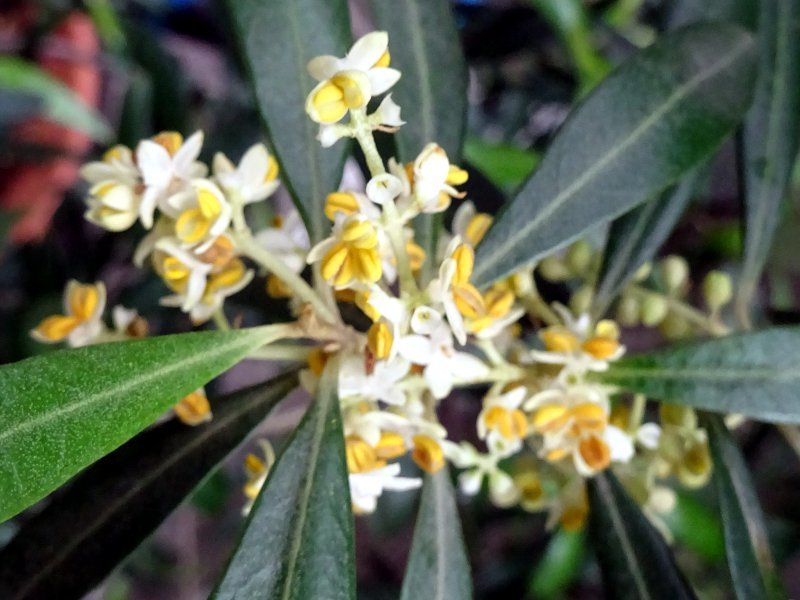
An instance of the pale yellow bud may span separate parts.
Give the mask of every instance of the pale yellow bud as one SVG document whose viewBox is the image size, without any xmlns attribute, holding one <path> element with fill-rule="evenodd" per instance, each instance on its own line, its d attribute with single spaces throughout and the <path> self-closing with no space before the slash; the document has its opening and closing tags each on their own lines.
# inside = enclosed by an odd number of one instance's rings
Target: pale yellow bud
<svg viewBox="0 0 800 600">
<path fill-rule="evenodd" d="M 640 303 L 638 299 L 631 295 L 623 295 L 620 300 L 617 306 L 616 317 L 617 321 L 622 325 L 626 327 L 632 327 L 638 325 L 640 320 Z"/>
<path fill-rule="evenodd" d="M 687 319 L 670 311 L 659 326 L 659 331 L 667 338 L 673 340 L 685 339 L 691 335 L 692 331 L 692 327 Z"/>
<path fill-rule="evenodd" d="M 663 260 L 660 265 L 660 275 L 663 283 L 667 291 L 671 293 L 679 292 L 687 283 L 689 275 L 689 268 L 686 260 L 682 257 L 675 255 L 670 255 Z"/>
<path fill-rule="evenodd" d="M 558 282 L 566 280 L 570 278 L 570 271 L 561 259 L 555 256 L 551 256 L 543 259 L 538 266 L 538 272 L 544 279 L 553 282 Z"/>
<path fill-rule="evenodd" d="M 641 305 L 641 319 L 643 324 L 649 327 L 654 327 L 661 323 L 668 313 L 668 302 L 664 297 L 657 294 L 649 294 L 643 298 Z"/>
<path fill-rule="evenodd" d="M 593 287 L 587 284 L 581 287 L 573 293 L 569 301 L 570 308 L 574 314 L 582 314 L 588 312 L 591 306 L 593 295 Z"/>
<path fill-rule="evenodd" d="M 565 258 L 566 265 L 572 274 L 577 275 L 582 275 L 588 270 L 592 262 L 593 254 L 593 250 L 590 244 L 584 240 L 578 240 L 571 245 L 567 251 Z"/>
<path fill-rule="evenodd" d="M 720 271 L 711 271 L 705 277 L 702 288 L 704 297 L 709 307 L 713 311 L 718 311 L 732 299 L 732 282 L 729 275 Z"/>
</svg>

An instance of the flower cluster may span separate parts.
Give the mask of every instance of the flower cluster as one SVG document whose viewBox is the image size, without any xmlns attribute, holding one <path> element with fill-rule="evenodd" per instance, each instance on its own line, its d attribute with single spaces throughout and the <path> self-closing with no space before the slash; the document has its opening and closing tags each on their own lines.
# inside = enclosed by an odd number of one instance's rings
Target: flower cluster
<svg viewBox="0 0 800 600">
<path fill-rule="evenodd" d="M 218 153 L 210 169 L 198 161 L 203 134 L 184 139 L 170 131 L 141 142 L 135 151 L 119 146 L 82 170 L 90 185 L 86 218 L 110 231 L 121 231 L 138 222 L 148 231 L 134 255 L 140 266 L 147 259 L 172 293 L 161 302 L 179 307 L 198 324 L 213 318 L 218 327 L 229 327 L 223 309 L 226 298 L 246 286 L 259 271 L 267 275 L 266 290 L 272 297 L 287 298 L 295 320 L 286 326 L 283 345 L 265 345 L 254 358 L 306 361 L 300 382 L 312 392 L 327 363 L 335 357 L 352 503 L 356 513 L 371 513 L 384 490 L 406 491 L 422 484 L 418 476 L 401 473 L 403 463 L 433 474 L 449 462 L 461 470 L 458 483 L 465 494 L 476 494 L 485 483 L 494 504 L 549 512 L 549 522 L 572 530 L 582 526 L 588 513 L 585 480 L 611 467 L 657 522 L 658 513 L 670 509 L 669 492 L 657 482 L 673 475 L 686 485 L 702 485 L 712 470 L 706 437 L 691 410 L 663 405 L 659 422 L 647 420 L 646 399 L 598 383 L 593 376 L 626 353 L 616 321 L 591 319 L 587 314 L 597 262 L 589 245 L 579 241 L 562 256 L 549 257 L 538 266 L 538 277 L 556 281 L 579 280 L 568 307 L 544 302 L 537 289 L 532 267 L 480 290 L 472 280 L 476 247 L 492 223 L 492 216 L 477 211 L 462 189 L 469 177 L 436 142 L 427 143 L 412 161 L 383 160 L 373 138 L 375 130 L 394 131 L 403 125 L 399 108 L 387 94 L 369 114 L 369 100 L 391 90 L 401 74 L 390 66 L 387 34 L 375 31 L 359 40 L 345 57 L 320 56 L 308 63 L 309 72 L 320 83 L 309 93 L 304 109 L 320 125 L 319 142 L 328 147 L 344 136 L 357 140 L 370 172 L 361 185 L 330 191 L 322 208 L 330 224 L 329 235 L 312 246 L 296 211 L 276 215 L 273 225 L 252 233 L 244 215 L 246 205 L 267 199 L 278 187 L 276 162 L 261 143 L 250 148 L 237 165 Z M 47 318 L 33 333 L 38 339 L 83 344 L 112 338 L 100 321 L 105 298 L 103 286 L 69 286 L 64 314 Z M 686 278 L 673 258 L 662 270 L 668 310 L 655 320 L 645 300 L 657 293 L 640 287 L 644 274 L 624 294 L 617 313 L 624 324 L 662 325 L 668 314 L 697 319 L 681 300 Z M 482 390 L 471 441 L 454 439 L 438 419 L 438 409 L 458 387 Z M 423 214 L 442 213 L 456 203 L 450 231 L 442 231 L 437 246 L 422 247 L 415 238 L 414 219 Z M 274 458 L 265 445 L 266 460 L 248 455 L 246 494 L 252 503 Z M 188 423 L 209 417 L 200 390 L 174 411 Z M 724 301 L 724 281 L 706 285 L 712 317 Z M 116 326 L 117 340 L 131 321 Z M 632 298 L 636 301 L 637 318 L 630 317 Z M 308 266 L 313 284 L 302 275 Z"/>
</svg>

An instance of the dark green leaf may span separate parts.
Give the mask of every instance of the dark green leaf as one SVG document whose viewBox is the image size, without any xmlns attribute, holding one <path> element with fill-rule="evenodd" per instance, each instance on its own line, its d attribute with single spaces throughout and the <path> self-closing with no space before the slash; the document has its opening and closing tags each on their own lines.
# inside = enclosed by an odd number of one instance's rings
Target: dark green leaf
<svg viewBox="0 0 800 600">
<path fill-rule="evenodd" d="M 82 102 L 71 89 L 34 64 L 15 57 L 0 57 L 0 90 L 15 93 L 30 94 L 43 103 L 43 115 L 51 120 L 87 134 L 97 141 L 106 142 L 111 139 L 112 133 L 108 125 L 100 114 Z"/>
<path fill-rule="evenodd" d="M 756 27 L 759 0 L 715 0 L 711 2 L 704 0 L 674 0 L 669 8 L 667 23 L 668 29 L 673 29 L 697 22 L 724 21 L 735 23 L 752 30 Z"/>
<path fill-rule="evenodd" d="M 466 140 L 464 148 L 464 156 L 469 163 L 480 171 L 497 186 L 507 191 L 516 188 L 533 170 L 540 160 L 540 156 L 535 150 L 528 150 L 504 143 L 489 143 L 479 138 L 471 137 Z"/>
<path fill-rule="evenodd" d="M 800 4 L 795 0 L 772 0 L 760 3 L 759 28 L 760 66 L 753 106 L 745 119 L 742 137 L 742 151 L 744 182 L 745 222 L 744 259 L 736 301 L 738 317 L 745 323 L 749 322 L 749 306 L 771 247 L 800 143 Z"/>
<path fill-rule="evenodd" d="M 167 515 L 172 512 L 213 467 L 241 442 L 269 411 L 297 385 L 296 374 L 288 374 L 212 402 L 214 417 L 210 423 L 195 427 L 188 427 L 174 419 L 141 434 L 83 472 L 66 491 L 24 525 L 12 542 L 0 551 L 0 597 L 6 600 L 57 598 L 64 600 L 83 597 L 152 532 Z"/>
<path fill-rule="evenodd" d="M 469 600 L 472 596 L 469 560 L 465 550 L 457 508 L 448 469 L 442 469 L 433 475 L 426 475 L 408 564 L 400 600 L 417 600 L 422 598 L 440 600 L 450 599 Z"/>
<path fill-rule="evenodd" d="M 400 161 L 412 162 L 426 144 L 436 141 L 447 153 L 450 161 L 457 164 L 461 157 L 466 122 L 467 102 L 466 94 L 468 77 L 459 37 L 448 0 L 407 0 L 401 1 L 371 0 L 377 27 L 388 32 L 392 66 L 402 71 L 402 76 L 392 91 L 393 98 L 401 106 L 403 119 L 407 122 L 394 134 Z M 421 215 L 415 221 L 416 240 L 426 252 L 428 257 L 423 266 L 422 279 L 426 282 L 432 274 L 441 220 L 431 215 Z"/>
<path fill-rule="evenodd" d="M 236 363 L 254 349 L 269 341 L 268 328 L 255 328 L 228 332 L 201 332 L 98 345 L 49 353 L 0 368 L 0 521 L 7 519 L 49 493 L 83 468 L 111 451 L 143 429 L 183 397 Z"/>
<path fill-rule="evenodd" d="M 708 562 L 713 564 L 722 563 L 725 558 L 725 549 L 722 525 L 718 512 L 687 491 L 676 490 L 676 504 L 672 511 L 662 516 L 674 537 L 676 544 L 680 547 L 686 547 Z"/>
<path fill-rule="evenodd" d="M 597 86 L 563 126 L 534 174 L 495 222 L 476 252 L 474 280 L 481 287 L 505 276 L 577 238 L 591 226 L 608 221 L 661 192 L 695 166 L 707 159 L 739 122 L 750 103 L 755 66 L 754 42 L 749 34 L 734 25 L 715 24 L 690 27 L 666 36 L 628 61 Z"/>
<path fill-rule="evenodd" d="M 341 420 L 337 395 L 338 360 L 328 361 L 315 399 L 272 470 L 253 508 L 241 541 L 213 598 L 322 599 L 355 599 L 355 576 L 352 514 Z"/>
<path fill-rule="evenodd" d="M 593 300 L 593 314 L 597 317 L 603 316 L 618 293 L 642 265 L 653 257 L 672 231 L 692 196 L 698 177 L 697 170 L 688 176 L 678 185 L 664 194 L 641 205 L 613 222 L 609 232 Z"/>
<path fill-rule="evenodd" d="M 588 485 L 590 507 L 589 518 L 589 531 L 602 571 L 607 597 L 617 600 L 657 600 L 664 599 L 677 600 L 696 597 L 675 564 L 671 551 L 660 534 L 654 528 L 611 473 L 602 473 L 589 480 Z"/>
<path fill-rule="evenodd" d="M 560 529 L 553 535 L 548 544 L 532 575 L 529 586 L 529 595 L 533 598 L 544 600 L 563 597 L 569 586 L 579 575 L 584 562 L 585 538 L 583 532 L 570 532 Z"/>
<path fill-rule="evenodd" d="M 719 501 L 724 531 L 728 563 L 737 597 L 741 600 L 779 598 L 785 597 L 771 554 L 763 516 L 747 466 L 730 432 L 719 415 L 705 414 L 702 423 L 708 432 L 714 467 L 713 479 Z"/>
<path fill-rule="evenodd" d="M 305 113 L 305 100 L 316 84 L 305 69 L 309 60 L 318 55 L 330 54 L 343 57 L 351 44 L 347 0 L 228 0 L 228 5 L 237 39 L 254 87 L 257 103 L 269 137 L 281 167 L 283 178 L 308 229 L 312 243 L 320 240 L 331 226 L 323 212 L 326 195 L 338 188 L 349 146 L 344 140 L 330 148 L 324 150 L 317 139 L 318 127 Z"/>
<path fill-rule="evenodd" d="M 798 399 L 798 386 L 800 382 L 800 327 L 776 328 L 677 346 L 645 355 L 626 357 L 611 364 L 608 372 L 596 375 L 602 381 L 658 399 L 721 413 L 738 413 L 760 420 L 782 422 L 800 422 L 800 403 Z"/>
</svg>

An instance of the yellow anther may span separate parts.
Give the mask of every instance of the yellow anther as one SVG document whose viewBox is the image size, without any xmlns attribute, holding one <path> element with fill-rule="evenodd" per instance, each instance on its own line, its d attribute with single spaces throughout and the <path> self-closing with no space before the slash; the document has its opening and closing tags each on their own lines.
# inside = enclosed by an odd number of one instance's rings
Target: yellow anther
<svg viewBox="0 0 800 600">
<path fill-rule="evenodd" d="M 175 155 L 180 148 L 183 142 L 183 138 L 181 134 L 174 131 L 164 131 L 154 136 L 152 140 L 166 149 L 170 156 Z"/>
<path fill-rule="evenodd" d="M 602 337 L 618 340 L 620 335 L 620 330 L 618 325 L 614 320 L 605 319 L 598 322 L 595 328 L 595 336 Z"/>
<path fill-rule="evenodd" d="M 579 531 L 584 527 L 588 513 L 588 505 L 573 505 L 565 508 L 562 513 L 560 519 L 560 524 L 565 531 L 572 532 Z"/>
<path fill-rule="evenodd" d="M 683 467 L 693 476 L 697 477 L 706 475 L 710 473 L 712 467 L 712 463 L 707 443 L 703 441 L 698 441 L 690 446 L 683 458 Z"/>
<path fill-rule="evenodd" d="M 200 208 L 191 208 L 182 212 L 175 223 L 175 234 L 183 243 L 192 244 L 199 242 L 207 235 L 211 227 L 211 223 L 204 215 Z"/>
<path fill-rule="evenodd" d="M 359 206 L 356 196 L 349 192 L 335 192 L 329 194 L 326 199 L 324 210 L 326 216 L 333 221 L 337 212 L 341 212 L 346 215 L 350 215 L 358 211 Z"/>
<path fill-rule="evenodd" d="M 347 108 L 362 108 L 366 103 L 366 98 L 362 87 L 363 83 L 354 77 L 352 73 L 340 72 L 335 75 L 330 81 L 341 90 L 343 97 L 343 101 Z"/>
<path fill-rule="evenodd" d="M 270 182 L 276 180 L 279 174 L 279 166 L 277 160 L 270 154 L 268 158 L 267 170 L 264 178 L 265 182 Z"/>
<path fill-rule="evenodd" d="M 570 416 L 574 419 L 573 430 L 576 436 L 587 430 L 592 431 L 602 431 L 607 426 L 608 418 L 606 413 L 603 407 L 597 404 L 589 402 L 584 402 L 573 407 L 569 412 Z"/>
<path fill-rule="evenodd" d="M 204 393 L 197 391 L 191 393 L 185 397 L 173 407 L 176 416 L 186 425 L 194 426 L 211 420 L 212 416 L 209 402 Z"/>
<path fill-rule="evenodd" d="M 452 258 L 456 262 L 456 267 L 453 279 L 453 284 L 464 284 L 468 282 L 474 267 L 474 252 L 471 246 L 465 244 L 461 244 L 453 251 Z"/>
<path fill-rule="evenodd" d="M 456 307 L 462 315 L 470 319 L 478 319 L 484 316 L 485 312 L 485 307 L 483 298 L 478 290 L 472 284 L 459 284 L 454 286 L 452 291 L 454 300 Z"/>
<path fill-rule="evenodd" d="M 203 188 L 197 189 L 197 198 L 198 206 L 203 216 L 210 221 L 212 221 L 220 215 L 222 211 L 222 206 L 219 198 L 210 190 Z"/>
<path fill-rule="evenodd" d="M 514 294 L 509 290 L 493 289 L 486 293 L 483 298 L 487 313 L 492 317 L 496 319 L 502 318 L 508 314 L 514 302 Z"/>
<path fill-rule="evenodd" d="M 377 244 L 377 232 L 374 226 L 368 221 L 351 220 L 344 225 L 341 236 L 342 241 L 351 244 L 356 247 L 361 248 L 374 248 Z"/>
<path fill-rule="evenodd" d="M 539 336 L 548 351 L 553 352 L 565 353 L 572 352 L 578 349 L 580 344 L 578 338 L 571 332 L 565 328 L 558 326 L 553 326 L 540 331 Z"/>
<path fill-rule="evenodd" d="M 568 422 L 570 418 L 569 411 L 565 406 L 556 404 L 544 405 L 537 409 L 533 417 L 532 424 L 533 428 L 540 433 L 547 433 L 556 431 L 564 427 Z"/>
<path fill-rule="evenodd" d="M 484 417 L 484 422 L 487 429 L 497 431 L 504 438 L 508 440 L 514 440 L 523 438 L 527 432 L 527 421 L 524 414 L 518 409 L 509 409 L 499 406 L 492 406 L 486 413 Z"/>
<path fill-rule="evenodd" d="M 266 465 L 261 459 L 252 453 L 248 453 L 245 458 L 244 467 L 245 472 L 249 478 L 256 478 L 263 474 L 266 470 Z"/>
<path fill-rule="evenodd" d="M 315 347 L 310 352 L 307 360 L 309 368 L 314 375 L 321 376 L 328 359 L 328 354 L 320 347 Z"/>
<path fill-rule="evenodd" d="M 564 459 L 568 456 L 568 451 L 564 448 L 555 448 L 548 451 L 545 455 L 546 460 L 550 462 L 557 462 Z"/>
<path fill-rule="evenodd" d="M 432 438 L 426 435 L 415 435 L 412 440 L 414 445 L 412 453 L 412 458 L 419 467 L 428 473 L 435 473 L 445 466 L 444 454 L 440 444 Z"/>
<path fill-rule="evenodd" d="M 669 425 L 682 428 L 693 429 L 696 427 L 697 419 L 695 411 L 689 407 L 667 403 L 660 403 L 659 408 L 660 422 L 664 425 Z"/>
<path fill-rule="evenodd" d="M 615 339 L 604 337 L 595 336 L 584 342 L 581 347 L 583 351 L 600 360 L 605 360 L 611 357 L 616 353 L 620 346 L 619 342 Z"/>
<path fill-rule="evenodd" d="M 172 282 L 179 281 L 186 278 L 190 275 L 191 270 L 176 257 L 166 256 L 156 267 L 157 272 L 168 282 Z"/>
<path fill-rule="evenodd" d="M 224 288 L 230 287 L 240 282 L 246 274 L 246 267 L 241 259 L 236 258 L 231 260 L 222 270 L 216 273 L 212 274 L 209 278 L 206 291 L 211 292 Z"/>
<path fill-rule="evenodd" d="M 125 146 L 119 145 L 115 145 L 107 150 L 102 156 L 102 161 L 108 163 L 116 159 L 118 160 L 122 158 L 124 150 L 128 150 Z"/>
<path fill-rule="evenodd" d="M 604 441 L 595 436 L 590 436 L 581 440 L 578 447 L 578 450 L 585 463 L 594 471 L 599 471 L 608 467 L 611 461 L 610 449 Z"/>
<path fill-rule="evenodd" d="M 335 277 L 342 267 L 349 252 L 347 245 L 342 242 L 338 242 L 332 246 L 326 254 L 321 263 L 321 274 L 324 279 L 329 280 Z"/>
<path fill-rule="evenodd" d="M 536 506 L 544 497 L 544 491 L 542 487 L 541 482 L 538 476 L 532 473 L 524 473 L 514 478 L 515 485 L 520 492 L 522 508 Z"/>
<path fill-rule="evenodd" d="M 375 449 L 376 455 L 379 459 L 386 460 L 390 460 L 404 455 L 407 451 L 404 438 L 400 434 L 393 432 L 382 432 L 381 437 Z"/>
<path fill-rule="evenodd" d="M 369 302 L 369 294 L 365 292 L 353 292 L 353 298 L 351 301 L 355 303 L 371 320 L 376 321 L 382 316 Z"/>
<path fill-rule="evenodd" d="M 347 112 L 348 108 L 344 101 L 344 94 L 342 90 L 332 82 L 328 81 L 318 89 L 311 97 L 310 102 L 320 122 L 329 124 L 337 122 L 344 117 Z"/>
<path fill-rule="evenodd" d="M 282 228 L 284 224 L 284 220 L 283 216 L 277 214 L 272 217 L 271 222 L 271 226 L 278 229 Z"/>
<path fill-rule="evenodd" d="M 390 54 L 388 48 L 376 62 L 373 66 L 373 68 L 378 67 L 388 67 L 390 64 Z"/>
<path fill-rule="evenodd" d="M 91 195 L 101 199 L 106 196 L 109 192 L 119 185 L 116 181 L 106 181 L 96 185 L 91 188 L 90 193 Z"/>
<path fill-rule="evenodd" d="M 627 405 L 621 404 L 617 404 L 612 410 L 608 420 L 610 424 L 624 431 L 628 429 L 630 422 L 631 409 Z"/>
<path fill-rule="evenodd" d="M 81 321 L 86 321 L 90 319 L 97 307 L 99 300 L 99 293 L 96 285 L 86 284 L 79 284 L 72 287 L 69 292 L 68 303 L 72 315 Z"/>
<path fill-rule="evenodd" d="M 461 185 L 467 182 L 469 176 L 467 171 L 462 169 L 455 165 L 450 164 L 448 174 L 446 179 L 446 183 L 453 186 L 457 185 Z"/>
<path fill-rule="evenodd" d="M 45 318 L 34 330 L 34 334 L 42 340 L 50 342 L 57 342 L 66 338 L 81 322 L 77 317 L 60 315 L 56 315 Z"/>
<path fill-rule="evenodd" d="M 414 271 L 419 271 L 426 260 L 426 253 L 423 248 L 411 240 L 406 241 L 406 249 L 409 260 L 410 268 Z"/>
<path fill-rule="evenodd" d="M 473 246 L 477 246 L 480 241 L 482 240 L 492 223 L 493 219 L 491 215 L 484 213 L 477 213 L 472 218 L 467 225 L 464 232 L 464 238 Z"/>
<path fill-rule="evenodd" d="M 273 274 L 268 274 L 266 281 L 266 293 L 273 298 L 290 298 L 292 295 L 292 290 L 279 278 Z"/>
<path fill-rule="evenodd" d="M 376 454 L 375 449 L 360 437 L 355 435 L 351 435 L 346 437 L 346 455 L 348 470 L 351 473 L 361 473 L 373 470 L 384 465 L 383 461 L 379 461 Z"/>
<path fill-rule="evenodd" d="M 390 355 L 394 339 L 392 331 L 385 322 L 377 321 L 371 326 L 368 332 L 368 346 L 370 351 L 375 358 L 379 360 L 385 360 Z"/>
</svg>

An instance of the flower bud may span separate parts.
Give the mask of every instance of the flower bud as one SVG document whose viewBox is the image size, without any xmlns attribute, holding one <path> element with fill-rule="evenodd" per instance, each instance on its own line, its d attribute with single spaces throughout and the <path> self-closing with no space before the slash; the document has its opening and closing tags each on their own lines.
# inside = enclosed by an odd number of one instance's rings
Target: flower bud
<svg viewBox="0 0 800 600">
<path fill-rule="evenodd" d="M 691 324 L 683 317 L 671 312 L 670 311 L 661 323 L 659 327 L 660 332 L 668 339 L 673 340 L 677 340 L 686 338 L 691 334 L 692 330 Z"/>
<path fill-rule="evenodd" d="M 657 294 L 649 294 L 641 301 L 641 319 L 643 324 L 649 327 L 654 327 L 661 323 L 667 315 L 668 311 L 668 305 L 667 301 L 664 297 Z"/>
<path fill-rule="evenodd" d="M 587 313 L 590 309 L 593 297 L 593 287 L 587 284 L 581 287 L 573 293 L 570 299 L 570 308 L 574 314 L 580 314 Z"/>
<path fill-rule="evenodd" d="M 645 280 L 650 274 L 652 270 L 652 263 L 646 262 L 640 266 L 633 276 L 633 281 L 638 283 Z"/>
<path fill-rule="evenodd" d="M 732 297 L 732 282 L 729 275 L 720 271 L 711 271 L 706 276 L 703 282 L 703 295 L 709 307 L 712 311 L 717 311 L 730 301 Z"/>
<path fill-rule="evenodd" d="M 545 280 L 553 282 L 560 282 L 569 279 L 570 273 L 563 261 L 559 258 L 554 256 L 550 256 L 543 259 L 538 265 L 538 272 Z"/>
<path fill-rule="evenodd" d="M 593 252 L 592 248 L 588 242 L 584 240 L 578 240 L 571 245 L 567 251 L 565 258 L 566 266 L 573 275 L 580 275 L 586 272 L 591 264 L 593 256 Z"/>
<path fill-rule="evenodd" d="M 638 299 L 631 295 L 623 295 L 620 300 L 617 306 L 616 319 L 620 324 L 626 327 L 632 327 L 638 325 L 640 320 L 640 303 Z"/>
<path fill-rule="evenodd" d="M 680 291 L 685 285 L 688 280 L 689 272 L 688 264 L 684 258 L 676 255 L 670 255 L 663 260 L 660 265 L 660 275 L 663 283 L 666 289 L 669 293 L 674 293 Z"/>
</svg>

